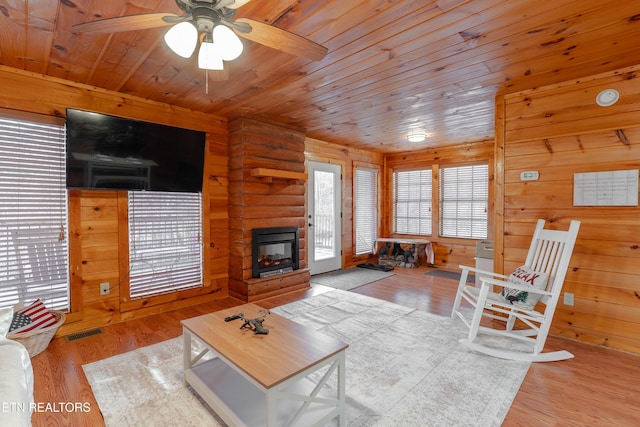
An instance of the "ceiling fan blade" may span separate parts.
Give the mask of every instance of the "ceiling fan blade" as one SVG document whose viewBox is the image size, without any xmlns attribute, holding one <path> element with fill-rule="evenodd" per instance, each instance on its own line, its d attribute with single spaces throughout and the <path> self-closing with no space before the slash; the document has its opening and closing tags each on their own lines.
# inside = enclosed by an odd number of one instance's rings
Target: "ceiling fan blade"
<svg viewBox="0 0 640 427">
<path fill-rule="evenodd" d="M 303 37 L 279 28 L 257 21 L 246 18 L 238 18 L 233 23 L 247 24 L 251 26 L 251 31 L 245 32 L 232 27 L 238 36 L 284 52 L 303 57 L 316 61 L 321 60 L 328 52 L 327 48 Z"/>
<path fill-rule="evenodd" d="M 129 31 L 134 31 L 146 29 L 173 25 L 183 19 L 184 17 L 171 13 L 153 13 L 134 15 L 116 17 L 103 19 L 74 25 L 73 27 L 81 32 L 88 33 L 109 33 Z"/>
</svg>

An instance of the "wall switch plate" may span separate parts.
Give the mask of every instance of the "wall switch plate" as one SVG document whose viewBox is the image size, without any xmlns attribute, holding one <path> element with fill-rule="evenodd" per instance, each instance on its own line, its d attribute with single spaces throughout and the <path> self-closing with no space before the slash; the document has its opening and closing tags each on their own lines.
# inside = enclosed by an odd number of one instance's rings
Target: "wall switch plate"
<svg viewBox="0 0 640 427">
<path fill-rule="evenodd" d="M 520 179 L 523 181 L 532 181 L 537 180 L 539 179 L 539 175 L 538 171 L 525 171 L 520 173 Z"/>
<path fill-rule="evenodd" d="M 564 305 L 571 306 L 575 305 L 574 304 L 574 294 L 572 293 L 566 293 L 565 291 L 564 296 Z"/>
<path fill-rule="evenodd" d="M 105 283 L 100 283 L 100 295 L 106 295 L 110 293 L 110 286 L 109 282 L 103 282 Z"/>
</svg>

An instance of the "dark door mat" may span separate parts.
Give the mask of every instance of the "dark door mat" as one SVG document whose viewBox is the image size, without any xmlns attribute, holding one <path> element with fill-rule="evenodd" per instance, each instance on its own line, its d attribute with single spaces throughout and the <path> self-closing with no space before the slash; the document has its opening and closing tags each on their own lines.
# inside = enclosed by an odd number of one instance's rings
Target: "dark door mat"
<svg viewBox="0 0 640 427">
<path fill-rule="evenodd" d="M 394 269 L 394 267 L 389 265 L 384 265 L 369 263 L 365 263 L 357 265 L 357 267 L 363 268 L 380 271 L 390 271 Z"/>
<path fill-rule="evenodd" d="M 440 270 L 432 270 L 424 274 L 428 275 L 440 277 L 455 280 L 459 282 L 461 274 L 459 272 Z M 467 283 L 475 283 L 475 275 L 469 274 L 467 277 Z"/>
</svg>

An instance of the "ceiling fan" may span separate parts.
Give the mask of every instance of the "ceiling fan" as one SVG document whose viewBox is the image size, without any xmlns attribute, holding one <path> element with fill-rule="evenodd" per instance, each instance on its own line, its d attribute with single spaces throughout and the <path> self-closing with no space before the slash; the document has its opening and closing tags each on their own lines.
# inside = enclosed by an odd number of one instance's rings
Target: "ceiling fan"
<svg viewBox="0 0 640 427">
<path fill-rule="evenodd" d="M 244 18 L 232 20 L 239 8 L 251 0 L 176 0 L 177 6 L 187 14 L 182 16 L 171 13 L 159 12 L 102 19 L 74 25 L 82 33 L 108 33 L 140 30 L 165 26 L 173 26 L 165 35 L 165 41 L 176 54 L 186 58 L 191 57 L 199 41 L 201 42 L 198 58 L 198 67 L 207 70 L 224 70 L 223 61 L 230 61 L 237 58 L 242 52 L 243 46 L 238 36 L 281 51 L 316 61 L 322 59 L 327 53 L 327 48 L 303 37 L 287 31 L 255 20 Z"/>
</svg>

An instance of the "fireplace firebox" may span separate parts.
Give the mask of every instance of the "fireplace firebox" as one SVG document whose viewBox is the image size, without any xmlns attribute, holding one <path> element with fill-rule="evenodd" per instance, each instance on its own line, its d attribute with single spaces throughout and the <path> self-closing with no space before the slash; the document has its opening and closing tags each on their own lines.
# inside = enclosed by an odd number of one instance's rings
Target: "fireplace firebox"
<svg viewBox="0 0 640 427">
<path fill-rule="evenodd" d="M 279 227 L 277 228 L 261 228 L 252 230 L 252 276 L 255 278 L 261 278 L 274 276 L 287 273 L 299 269 L 299 232 L 297 227 Z"/>
</svg>

